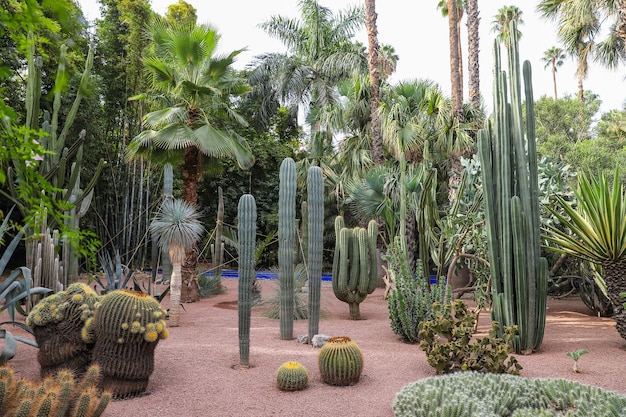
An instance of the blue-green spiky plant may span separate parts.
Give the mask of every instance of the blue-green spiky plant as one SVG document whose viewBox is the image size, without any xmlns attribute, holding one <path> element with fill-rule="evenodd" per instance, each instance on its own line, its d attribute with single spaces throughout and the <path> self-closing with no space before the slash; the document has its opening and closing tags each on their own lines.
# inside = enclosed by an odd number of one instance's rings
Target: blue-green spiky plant
<svg viewBox="0 0 626 417">
<path fill-rule="evenodd" d="M 249 367 L 250 330 L 251 312 L 251 301 L 252 283 L 255 276 L 255 267 L 254 262 L 256 238 L 256 225 L 257 213 L 255 200 L 253 196 L 249 194 L 245 194 L 239 199 L 238 210 L 239 272 L 238 293 L 239 327 L 239 335 L 240 367 Z"/>
<path fill-rule="evenodd" d="M 294 286 L 294 266 L 296 242 L 296 170 L 295 161 L 291 158 L 285 158 L 281 163 L 279 175 L 279 189 L 278 228 L 279 250 L 278 254 L 280 295 L 280 336 L 282 340 L 293 340 L 293 328 L 294 312 L 293 308 Z"/>
</svg>

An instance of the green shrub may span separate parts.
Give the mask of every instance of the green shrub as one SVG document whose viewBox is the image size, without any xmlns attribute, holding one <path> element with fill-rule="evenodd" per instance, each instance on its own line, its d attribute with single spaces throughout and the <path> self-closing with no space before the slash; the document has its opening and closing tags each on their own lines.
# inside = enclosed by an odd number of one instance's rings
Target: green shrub
<svg viewBox="0 0 626 417">
<path fill-rule="evenodd" d="M 204 274 L 198 275 L 198 282 L 200 294 L 200 298 L 207 298 L 211 296 L 221 294 L 225 292 L 223 285 L 222 287 L 221 277 L 217 276 L 209 276 Z"/>
<path fill-rule="evenodd" d="M 494 373 L 505 373 L 518 374 L 522 368 L 514 357 L 509 355 L 511 350 L 511 342 L 517 330 L 515 325 L 505 328 L 503 339 L 497 336 L 500 329 L 499 323 L 493 322 L 488 336 L 471 341 L 473 335 L 476 318 L 467 308 L 463 301 L 458 300 L 450 304 L 442 305 L 438 303 L 433 303 L 433 310 L 434 318 L 421 323 L 419 334 L 421 340 L 419 347 L 426 352 L 428 363 L 435 369 L 438 374 L 469 370 Z M 454 317 L 451 313 L 454 308 Z"/>
<path fill-rule="evenodd" d="M 626 416 L 626 396 L 594 387 L 563 379 L 530 379 L 518 376 L 503 374 L 487 374 L 475 372 L 461 372 L 455 374 L 426 378 L 408 385 L 397 393 L 392 406 L 395 417 L 440 417 L 507 416 L 516 417 L 559 416 L 578 417 L 601 416 Z"/>
<path fill-rule="evenodd" d="M 389 249 L 385 257 L 387 261 L 389 270 L 396 282 L 396 287 L 391 293 L 388 300 L 389 317 L 391 321 L 391 328 L 394 333 L 400 336 L 405 342 L 414 343 L 419 342 L 419 323 L 433 318 L 432 306 L 434 302 L 451 303 L 451 292 L 444 280 L 439 280 L 438 284 L 430 285 L 428 278 L 421 278 L 421 263 L 417 261 L 416 273 L 412 273 L 407 257 L 403 253 L 396 241 Z"/>
</svg>

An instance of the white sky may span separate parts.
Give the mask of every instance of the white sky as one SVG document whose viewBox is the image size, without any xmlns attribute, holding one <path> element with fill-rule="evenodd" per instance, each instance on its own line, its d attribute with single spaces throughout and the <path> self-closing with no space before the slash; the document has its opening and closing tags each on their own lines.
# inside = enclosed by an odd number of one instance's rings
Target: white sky
<svg viewBox="0 0 626 417">
<path fill-rule="evenodd" d="M 450 90 L 449 50 L 447 21 L 436 8 L 437 0 L 379 0 L 376 5 L 378 16 L 379 42 L 392 45 L 400 57 L 397 70 L 391 81 L 427 78 L 436 81 L 448 95 Z M 294 18 L 299 16 L 297 0 L 235 0 L 223 1 L 201 0 L 185 0 L 197 9 L 198 23 L 210 23 L 222 34 L 220 50 L 225 51 L 247 48 L 247 52 L 240 54 L 236 66 L 242 68 L 251 61 L 254 56 L 264 52 L 285 52 L 281 43 L 269 37 L 258 27 L 259 23 L 266 21 L 273 15 L 281 15 Z M 535 12 L 538 1 L 523 0 L 517 5 L 523 12 L 524 24 L 519 27 L 523 35 L 520 41 L 520 60 L 530 60 L 533 71 L 533 85 L 535 100 L 543 95 L 553 96 L 552 74 L 549 68 L 545 69 L 541 59 L 545 51 L 552 46 L 558 46 L 553 24 L 542 19 Z M 626 99 L 626 72 L 623 66 L 617 71 L 609 71 L 595 63 L 591 63 L 588 76 L 584 83 L 584 88 L 598 94 L 603 102 L 601 111 L 621 108 Z M 504 5 L 513 5 L 516 1 L 481 0 L 479 4 L 480 12 L 480 35 L 481 47 L 480 56 L 481 90 L 487 107 L 491 109 L 492 73 L 492 48 L 494 35 L 491 31 L 491 23 L 498 9 Z M 568 94 L 575 96 L 577 92 L 576 64 L 570 57 L 557 72 L 557 86 L 559 97 Z M 97 0 L 78 0 L 89 21 L 99 17 L 99 4 Z M 358 0 L 320 0 L 321 4 L 336 11 L 363 2 Z M 178 0 L 152 0 L 152 9 L 164 15 L 168 5 Z M 367 44 L 365 31 L 356 35 L 359 40 Z M 464 39 L 464 64 L 467 68 L 467 47 Z M 466 26 L 462 25 L 463 35 L 466 36 Z"/>
</svg>

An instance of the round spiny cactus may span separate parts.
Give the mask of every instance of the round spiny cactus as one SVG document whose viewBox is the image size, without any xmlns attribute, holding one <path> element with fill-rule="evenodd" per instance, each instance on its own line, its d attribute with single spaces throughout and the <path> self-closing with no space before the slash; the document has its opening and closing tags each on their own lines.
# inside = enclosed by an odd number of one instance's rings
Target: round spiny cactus
<svg viewBox="0 0 626 417">
<path fill-rule="evenodd" d="M 88 321 L 85 327 L 84 336 L 94 335 L 95 342 L 92 360 L 99 365 L 103 376 L 101 383 L 101 387 L 111 391 L 116 398 L 133 396 L 141 393 L 145 390 L 154 367 L 154 350 L 159 340 L 167 338 L 168 334 L 165 319 L 166 314 L 156 299 L 144 293 L 127 290 L 117 290 L 105 295 L 97 307 L 93 320 Z"/>
<path fill-rule="evenodd" d="M 276 377 L 277 387 L 282 390 L 287 391 L 303 390 L 308 384 L 308 371 L 304 366 L 297 362 L 290 361 L 282 364 L 277 370 Z"/>
<path fill-rule="evenodd" d="M 38 355 L 42 376 L 51 375 L 63 368 L 73 369 L 79 376 L 86 370 L 91 361 L 91 352 L 94 341 L 83 339 L 82 330 L 85 324 L 93 315 L 100 298 L 90 287 L 81 283 L 73 283 L 66 289 L 43 299 L 35 305 L 26 319 L 26 324 L 32 327 L 39 348 Z"/>
<path fill-rule="evenodd" d="M 363 356 L 361 350 L 357 344 L 348 337 L 345 336 L 331 337 L 321 348 L 319 354 L 318 359 L 320 374 L 323 382 L 330 385 L 344 386 L 356 384 L 360 377 L 363 366 Z"/>
</svg>

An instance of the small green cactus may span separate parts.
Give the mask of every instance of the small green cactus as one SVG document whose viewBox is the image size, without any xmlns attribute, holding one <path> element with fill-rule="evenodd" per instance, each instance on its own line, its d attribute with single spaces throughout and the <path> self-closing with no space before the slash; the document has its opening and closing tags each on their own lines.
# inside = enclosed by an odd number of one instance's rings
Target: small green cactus
<svg viewBox="0 0 626 417">
<path fill-rule="evenodd" d="M 115 398 L 128 398 L 144 392 L 154 368 L 154 351 L 159 340 L 167 338 L 168 334 L 165 318 L 166 314 L 156 299 L 144 293 L 127 290 L 117 290 L 105 295 L 97 307 L 94 317 L 85 323 L 85 334 L 95 336 L 95 343 L 93 353 L 93 362 L 99 365 L 103 376 L 100 386 L 105 389 L 110 390 Z"/>
<path fill-rule="evenodd" d="M 74 283 L 65 290 L 45 298 L 35 305 L 26 319 L 26 324 L 32 328 L 39 348 L 38 359 L 41 368 L 40 372 L 42 377 L 56 373 L 59 369 L 66 368 L 72 369 L 78 375 L 82 375 L 90 365 L 93 345 L 95 340 L 83 337 L 83 330 L 85 323 L 93 317 L 95 308 L 101 297 L 87 285 L 80 283 Z"/>
<path fill-rule="evenodd" d="M 584 349 L 577 349 L 579 350 L 568 352 L 567 351 L 567 356 L 568 356 L 573 359 L 574 363 L 573 368 L 573 372 L 578 373 L 580 372 L 578 364 L 578 361 L 582 355 L 588 353 L 588 351 Z"/>
<path fill-rule="evenodd" d="M 324 383 L 337 386 L 345 386 L 357 384 L 363 368 L 363 356 L 361 350 L 357 344 L 348 337 L 343 336 L 332 337 L 321 347 L 318 358 L 320 375 Z"/>
<path fill-rule="evenodd" d="M 276 373 L 276 382 L 278 388 L 284 391 L 292 391 L 301 390 L 307 387 L 309 378 L 307 369 L 298 362 L 290 361 L 282 364 L 278 369 Z"/>
</svg>

